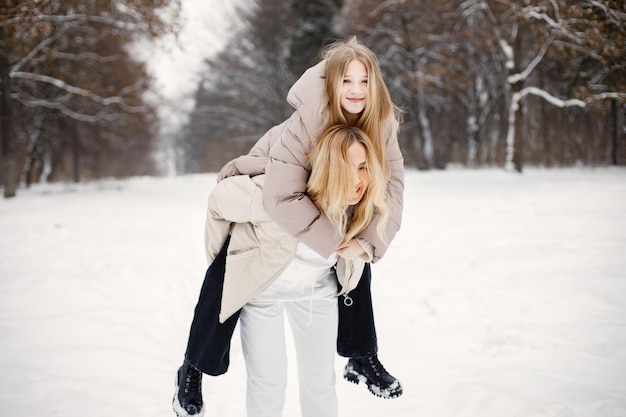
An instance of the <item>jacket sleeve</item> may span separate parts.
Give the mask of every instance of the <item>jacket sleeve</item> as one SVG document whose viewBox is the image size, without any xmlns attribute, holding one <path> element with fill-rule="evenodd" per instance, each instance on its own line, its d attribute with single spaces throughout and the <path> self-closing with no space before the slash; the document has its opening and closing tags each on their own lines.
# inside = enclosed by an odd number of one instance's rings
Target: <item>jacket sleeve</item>
<svg viewBox="0 0 626 417">
<path fill-rule="evenodd" d="M 377 232 L 378 217 L 375 218 L 366 229 L 358 237 L 367 241 L 373 246 L 374 250 L 372 262 L 376 262 L 382 258 L 401 226 L 403 207 L 404 177 L 404 163 L 402 154 L 397 139 L 397 131 L 398 127 L 397 122 L 389 124 L 385 133 L 387 148 L 387 157 L 390 170 L 390 179 L 387 185 L 387 203 L 389 211 L 388 219 L 384 231 L 385 236 L 382 239 Z"/>
<path fill-rule="evenodd" d="M 254 198 L 255 193 L 260 191 L 256 185 L 251 180 L 249 176 L 240 175 L 227 178 L 217 184 L 210 194 L 208 201 L 207 213 L 205 227 L 205 251 L 208 263 L 211 264 L 221 249 L 230 231 L 231 223 L 246 223 L 251 221 Z"/>
<path fill-rule="evenodd" d="M 310 174 L 306 167 L 307 163 L 307 155 L 312 143 L 296 111 L 289 120 L 284 124 L 278 140 L 270 149 L 270 160 L 266 168 L 265 186 L 263 193 L 263 201 L 266 212 L 272 219 L 290 234 L 325 258 L 329 257 L 337 248 L 342 241 L 343 237 L 330 221 L 317 207 L 306 194 L 306 184 Z"/>
</svg>

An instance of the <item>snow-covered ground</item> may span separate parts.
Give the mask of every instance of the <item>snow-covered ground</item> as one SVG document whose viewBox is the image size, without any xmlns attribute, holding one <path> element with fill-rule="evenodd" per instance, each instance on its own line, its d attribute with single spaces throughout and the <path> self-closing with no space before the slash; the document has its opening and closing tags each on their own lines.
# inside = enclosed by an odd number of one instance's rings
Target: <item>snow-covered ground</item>
<svg viewBox="0 0 626 417">
<path fill-rule="evenodd" d="M 340 416 L 459 417 L 626 417 L 626 169 L 527 170 L 522 176 L 489 169 L 479 171 L 407 172 L 404 225 L 385 258 L 373 267 L 373 287 L 381 360 L 404 384 L 405 395 L 395 400 L 382 400 L 339 378 L 345 359 L 337 358 Z M 175 371 L 182 360 L 188 329 L 205 269 L 202 236 L 206 198 L 216 179 L 214 174 L 162 178 L 143 178 L 78 185 L 44 185 L 20 191 L 16 199 L 0 201 L 0 415 L 13 417 L 50 416 L 77 417 L 173 416 L 171 405 Z M 229 373 L 219 378 L 204 377 L 207 416 L 244 416 L 245 373 L 238 336 L 235 337 Z M 299 416 L 294 375 L 284 416 Z"/>
</svg>

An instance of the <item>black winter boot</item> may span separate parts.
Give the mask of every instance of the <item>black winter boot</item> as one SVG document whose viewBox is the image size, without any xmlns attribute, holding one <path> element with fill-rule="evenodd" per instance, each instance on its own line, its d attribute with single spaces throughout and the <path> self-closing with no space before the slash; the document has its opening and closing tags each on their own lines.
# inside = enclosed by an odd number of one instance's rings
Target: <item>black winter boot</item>
<svg viewBox="0 0 626 417">
<path fill-rule="evenodd" d="M 178 369 L 176 383 L 176 389 L 173 401 L 173 408 L 178 417 L 190 417 L 188 416 L 202 417 L 204 413 L 202 394 L 202 373 L 193 367 L 189 362 L 185 361 L 182 366 Z"/>
<path fill-rule="evenodd" d="M 384 398 L 396 398 L 402 395 L 402 388 L 400 382 L 386 371 L 380 362 L 377 356 L 366 358 L 350 358 L 344 370 L 344 378 L 349 381 L 357 384 L 361 382 L 365 383 L 372 394 Z"/>
</svg>

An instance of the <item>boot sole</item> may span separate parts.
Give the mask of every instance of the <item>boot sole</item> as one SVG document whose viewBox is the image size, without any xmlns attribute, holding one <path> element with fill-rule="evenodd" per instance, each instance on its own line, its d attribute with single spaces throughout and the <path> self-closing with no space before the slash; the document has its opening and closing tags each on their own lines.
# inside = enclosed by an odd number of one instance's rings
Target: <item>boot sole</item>
<svg viewBox="0 0 626 417">
<path fill-rule="evenodd" d="M 366 386 L 371 394 L 377 397 L 387 399 L 392 399 L 400 397 L 402 394 L 402 388 L 397 380 L 388 388 L 383 390 L 378 386 L 368 380 L 366 376 L 357 371 L 353 366 L 346 365 L 343 376 L 348 381 L 357 385 L 362 381 Z"/>
</svg>

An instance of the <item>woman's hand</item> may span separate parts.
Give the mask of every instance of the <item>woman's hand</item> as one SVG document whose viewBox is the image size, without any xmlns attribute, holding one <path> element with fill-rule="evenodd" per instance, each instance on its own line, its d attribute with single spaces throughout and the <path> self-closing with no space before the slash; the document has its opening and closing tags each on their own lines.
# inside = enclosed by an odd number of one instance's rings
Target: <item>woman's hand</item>
<svg viewBox="0 0 626 417">
<path fill-rule="evenodd" d="M 357 257 L 366 252 L 365 251 L 359 242 L 354 238 L 353 238 L 347 242 L 343 243 L 337 248 L 337 252 L 339 256 L 345 259 L 352 259 Z"/>
</svg>

